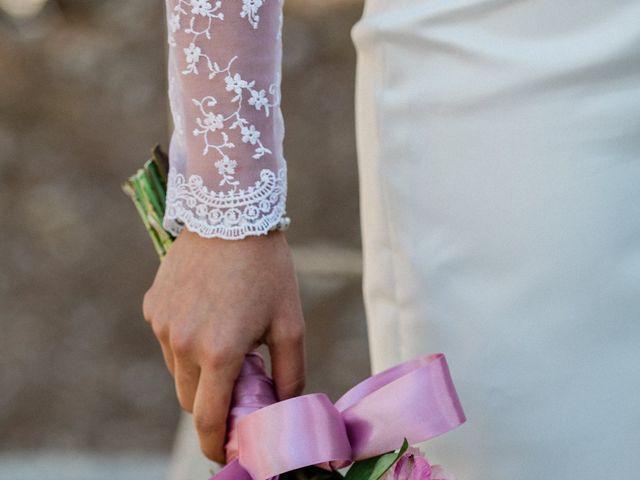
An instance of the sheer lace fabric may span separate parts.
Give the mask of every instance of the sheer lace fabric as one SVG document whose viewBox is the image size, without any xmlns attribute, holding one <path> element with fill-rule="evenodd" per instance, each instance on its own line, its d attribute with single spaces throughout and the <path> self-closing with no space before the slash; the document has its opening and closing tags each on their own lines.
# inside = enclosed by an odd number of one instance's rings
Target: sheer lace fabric
<svg viewBox="0 0 640 480">
<path fill-rule="evenodd" d="M 284 211 L 286 199 L 286 164 L 282 150 L 284 126 L 280 105 L 283 0 L 166 0 L 169 50 L 169 97 L 174 126 L 170 147 L 170 167 L 164 227 L 176 235 L 185 227 L 201 236 L 234 239 L 263 234 L 276 224 Z"/>
</svg>

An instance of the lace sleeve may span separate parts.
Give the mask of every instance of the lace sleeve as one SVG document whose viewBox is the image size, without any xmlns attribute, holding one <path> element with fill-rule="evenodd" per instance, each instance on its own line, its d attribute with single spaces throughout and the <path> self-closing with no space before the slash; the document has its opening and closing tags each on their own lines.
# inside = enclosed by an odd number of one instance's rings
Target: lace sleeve
<svg viewBox="0 0 640 480">
<path fill-rule="evenodd" d="M 170 166 L 164 227 L 176 235 L 185 227 L 201 236 L 234 239 L 263 234 L 276 224 L 284 212 L 286 197 L 286 163 L 283 156 L 284 123 L 280 108 L 280 80 L 281 76 L 283 0 L 166 0 L 169 48 L 169 96 L 174 125 L 169 154 Z"/>
</svg>

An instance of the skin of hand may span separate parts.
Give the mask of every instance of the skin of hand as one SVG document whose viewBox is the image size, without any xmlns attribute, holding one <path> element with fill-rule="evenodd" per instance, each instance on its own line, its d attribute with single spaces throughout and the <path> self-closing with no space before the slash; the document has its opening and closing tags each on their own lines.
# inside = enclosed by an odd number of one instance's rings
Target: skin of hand
<svg viewBox="0 0 640 480">
<path fill-rule="evenodd" d="M 240 371 L 245 355 L 264 342 L 269 348 L 274 381 L 279 401 L 298 395 L 305 389 L 305 329 L 297 281 L 289 247 L 283 232 L 277 231 L 238 240 L 202 237 L 185 229 L 179 235 L 161 264 L 151 287 L 143 298 L 143 314 L 160 343 L 167 367 L 174 378 L 178 399 L 182 408 L 192 413 L 203 453 L 209 458 L 220 463 L 225 463 L 224 445 L 226 436 L 226 425 L 234 383 Z"/>
</svg>

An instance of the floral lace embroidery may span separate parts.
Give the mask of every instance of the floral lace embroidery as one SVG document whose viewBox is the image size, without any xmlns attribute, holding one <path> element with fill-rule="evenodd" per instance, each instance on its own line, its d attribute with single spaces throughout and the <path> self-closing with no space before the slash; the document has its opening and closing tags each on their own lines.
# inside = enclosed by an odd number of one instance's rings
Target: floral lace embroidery
<svg viewBox="0 0 640 480">
<path fill-rule="evenodd" d="M 260 234 L 265 233 L 278 222 L 284 211 L 284 202 L 287 186 L 285 165 L 279 170 L 277 175 L 269 169 L 262 169 L 259 180 L 251 187 L 227 192 L 215 192 L 208 189 L 199 175 L 192 175 L 187 179 L 174 168 L 170 168 L 166 212 L 163 226 L 176 236 L 185 224 L 189 230 L 206 237 L 214 236 L 229 239 L 239 239 L 251 234 Z"/>
<path fill-rule="evenodd" d="M 259 21 L 258 11 L 263 4 L 263 0 L 243 0 L 243 6 L 241 14 L 241 18 L 247 17 L 253 28 L 257 28 Z"/>
<path fill-rule="evenodd" d="M 230 101 L 237 104 L 235 111 L 226 116 L 214 110 L 219 100 L 212 96 L 191 99 L 200 112 L 200 116 L 196 120 L 197 125 L 192 131 L 193 135 L 203 140 L 203 156 L 214 150 L 218 156 L 214 164 L 221 178 L 219 185 L 235 188 L 239 183 L 235 176 L 238 162 L 227 152 L 235 148 L 235 144 L 229 141 L 229 136 L 225 131 L 239 128 L 242 142 L 256 146 L 252 158 L 258 160 L 266 154 L 272 154 L 272 150 L 266 147 L 261 140 L 261 132 L 242 115 L 244 100 L 258 111 L 263 111 L 267 118 L 270 114 L 270 110 L 280 105 L 280 78 L 278 73 L 274 82 L 268 86 L 269 100 L 266 89 L 254 88 L 257 81 L 243 79 L 239 73 L 233 71 L 232 66 L 239 56 L 234 56 L 223 68 L 207 54 L 203 52 L 198 42 L 203 36 L 210 41 L 215 20 L 224 21 L 224 13 L 220 11 L 222 4 L 221 0 L 214 2 L 207 0 L 178 0 L 169 18 L 169 44 L 173 47 L 177 47 L 174 34 L 182 29 L 183 16 L 188 18 L 188 24 L 183 31 L 192 36 L 191 42 L 183 51 L 187 67 L 182 71 L 182 75 L 200 75 L 199 66 L 206 65 L 209 80 L 219 75 L 224 75 L 225 90 L 236 94 Z M 260 18 L 258 13 L 265 0 L 242 0 L 242 9 L 239 16 L 247 19 L 254 29 L 258 28 Z"/>
<path fill-rule="evenodd" d="M 189 135 L 196 146 L 202 145 L 202 157 L 191 160 L 197 165 L 218 173 L 220 179 L 207 177 L 207 182 L 217 182 L 219 187 L 226 187 L 225 191 L 213 191 L 200 175 L 192 174 L 187 176 L 172 165 L 169 174 L 166 212 L 163 226 L 176 235 L 185 227 L 203 236 L 237 239 L 253 234 L 264 234 L 279 221 L 284 212 L 286 197 L 286 164 L 277 159 L 281 166 L 277 172 L 268 168 L 258 168 L 261 158 L 273 154 L 273 145 L 266 145 L 256 116 L 271 117 L 268 126 L 280 121 L 276 115 L 280 102 L 280 73 L 276 67 L 271 74 L 271 79 L 261 86 L 245 72 L 237 67 L 243 54 L 233 55 L 223 49 L 211 49 L 211 40 L 220 34 L 216 29 L 235 8 L 240 18 L 246 18 L 251 28 L 258 29 L 260 22 L 260 9 L 269 1 L 277 8 L 281 7 L 282 0 L 246 0 L 225 3 L 223 9 L 223 0 L 169 0 L 167 4 L 168 40 L 173 50 L 169 81 L 169 93 L 178 143 L 183 146 L 187 143 L 185 135 Z M 190 88 L 190 83 L 180 84 L 180 76 L 196 76 L 205 88 L 207 82 L 216 82 L 205 96 L 201 96 L 202 88 L 198 88 L 199 93 L 187 97 L 185 106 L 182 95 L 189 91 L 177 92 L 181 88 Z M 280 10 L 275 41 L 280 41 L 284 13 Z M 246 172 L 255 175 L 259 170 L 259 179 L 246 188 Z M 250 158 L 239 158 L 239 151 L 246 151 Z M 244 165 L 239 169 L 240 162 L 256 162 L 255 166 Z M 244 143 L 243 148 L 238 149 L 234 143 Z M 255 124 L 246 119 L 251 117 Z"/>
</svg>

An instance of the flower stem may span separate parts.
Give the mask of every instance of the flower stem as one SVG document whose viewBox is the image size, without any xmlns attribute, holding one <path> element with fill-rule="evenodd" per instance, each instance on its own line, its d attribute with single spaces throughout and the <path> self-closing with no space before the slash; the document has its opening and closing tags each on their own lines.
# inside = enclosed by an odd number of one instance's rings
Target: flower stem
<svg viewBox="0 0 640 480">
<path fill-rule="evenodd" d="M 153 148 L 151 159 L 147 160 L 143 166 L 122 185 L 123 191 L 131 198 L 159 256 L 162 261 L 175 238 L 163 228 L 162 223 L 166 206 L 166 192 L 168 164 L 168 158 L 158 145 Z"/>
</svg>

